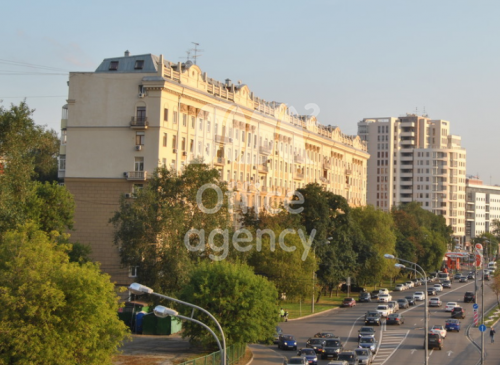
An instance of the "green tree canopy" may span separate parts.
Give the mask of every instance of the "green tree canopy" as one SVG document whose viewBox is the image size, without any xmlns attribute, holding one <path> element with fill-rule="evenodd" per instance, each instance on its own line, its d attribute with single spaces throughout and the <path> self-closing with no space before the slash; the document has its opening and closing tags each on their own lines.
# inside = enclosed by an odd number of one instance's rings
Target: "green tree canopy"
<svg viewBox="0 0 500 365">
<path fill-rule="evenodd" d="M 218 262 L 204 262 L 199 265 L 191 272 L 189 281 L 182 291 L 180 297 L 184 301 L 194 304 L 207 310 L 218 320 L 225 333 L 227 344 L 256 342 L 269 340 L 272 336 L 278 321 L 277 310 L 277 291 L 273 284 L 261 276 L 255 275 L 250 267 L 244 264 L 234 264 L 226 261 Z M 187 321 L 184 325 L 184 335 L 194 341 L 213 346 L 215 343 L 212 335 L 197 324 Z M 218 330 L 211 319 L 204 313 L 197 311 L 194 317 L 210 327 L 218 335 Z M 187 316 L 191 316 L 191 307 L 181 306 L 177 309 Z"/>
<path fill-rule="evenodd" d="M 0 245 L 0 306 L 5 309 L 0 312 L 0 364 L 11 364 L 111 364 L 111 358 L 127 334 L 126 326 L 118 318 L 119 301 L 108 275 L 102 274 L 96 264 L 89 263 L 83 264 L 69 263 L 65 245 L 58 245 L 34 225 L 30 224 L 22 227 L 17 231 L 10 231 L 6 233 Z"/>
</svg>

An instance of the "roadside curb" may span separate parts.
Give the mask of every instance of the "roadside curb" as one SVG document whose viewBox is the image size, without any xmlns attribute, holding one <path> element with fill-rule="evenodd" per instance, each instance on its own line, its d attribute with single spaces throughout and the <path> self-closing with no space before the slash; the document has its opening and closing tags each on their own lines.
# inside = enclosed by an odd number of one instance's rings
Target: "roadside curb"
<svg viewBox="0 0 500 365">
<path fill-rule="evenodd" d="M 251 355 L 251 359 L 244 365 L 249 365 L 253 362 L 254 358 L 254 356 L 253 352 L 249 346 L 247 344 L 246 348 L 250 351 Z"/>
<path fill-rule="evenodd" d="M 316 316 L 322 314 L 327 313 L 338 309 L 341 307 L 335 307 L 337 308 L 333 308 L 323 311 L 319 312 L 304 316 L 296 318 L 290 319 L 289 318 L 287 322 L 300 320 Z"/>
</svg>

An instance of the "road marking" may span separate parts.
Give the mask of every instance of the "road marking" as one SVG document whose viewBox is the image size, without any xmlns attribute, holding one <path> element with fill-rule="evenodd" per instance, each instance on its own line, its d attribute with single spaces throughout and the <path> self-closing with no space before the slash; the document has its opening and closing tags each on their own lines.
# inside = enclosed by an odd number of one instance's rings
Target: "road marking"
<svg viewBox="0 0 500 365">
<path fill-rule="evenodd" d="M 448 351 L 447 354 L 448 352 L 448 357 L 452 355 L 451 354 L 454 352 L 452 351 Z"/>
<path fill-rule="evenodd" d="M 416 349 L 412 349 L 411 351 L 411 355 L 415 354 L 413 353 L 417 351 Z"/>
<path fill-rule="evenodd" d="M 384 331 L 384 334 L 380 341 L 375 355 L 372 364 L 375 365 L 382 365 L 386 363 L 390 358 L 397 350 L 409 334 L 409 330 L 405 331 L 401 330 L 391 330 L 389 331 Z"/>
</svg>

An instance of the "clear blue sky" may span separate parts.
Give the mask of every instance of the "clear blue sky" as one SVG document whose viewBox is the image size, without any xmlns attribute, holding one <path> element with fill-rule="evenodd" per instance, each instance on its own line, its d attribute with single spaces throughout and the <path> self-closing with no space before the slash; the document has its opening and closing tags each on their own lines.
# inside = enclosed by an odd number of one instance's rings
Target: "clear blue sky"
<svg viewBox="0 0 500 365">
<path fill-rule="evenodd" d="M 452 134 L 460 135 L 467 152 L 467 174 L 478 174 L 486 184 L 500 184 L 499 122 L 495 119 L 498 115 L 500 74 L 500 1 L 422 0 L 267 1 L 79 1 L 26 1 L 6 2 L 2 7 L 0 62 L 0 99 L 6 107 L 25 98 L 30 106 L 36 110 L 34 116 L 37 123 L 59 131 L 61 108 L 66 102 L 68 71 L 94 71 L 104 58 L 120 56 L 127 49 L 133 54 L 154 53 L 175 62 L 185 59 L 186 53 L 197 41 L 203 51 L 196 62 L 211 78 L 241 80 L 260 98 L 284 102 L 306 115 L 305 104 L 314 103 L 321 109 L 318 118 L 324 125 L 337 125 L 346 134 L 356 134 L 358 121 L 366 117 L 397 116 L 424 110 L 431 118 L 450 120 Z"/>
</svg>

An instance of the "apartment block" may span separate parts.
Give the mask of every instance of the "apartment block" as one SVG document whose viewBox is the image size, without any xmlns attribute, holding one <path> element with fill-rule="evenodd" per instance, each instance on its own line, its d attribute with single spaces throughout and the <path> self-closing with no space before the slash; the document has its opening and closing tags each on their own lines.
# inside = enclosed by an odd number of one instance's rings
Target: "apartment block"
<svg viewBox="0 0 500 365">
<path fill-rule="evenodd" d="M 465 193 L 466 151 L 461 146 L 461 137 L 450 134 L 450 122 L 443 120 L 432 120 L 426 116 L 408 114 L 401 117 L 366 118 L 358 123 L 358 134 L 362 140 L 367 142 L 369 155 L 368 168 L 367 203 L 386 211 L 396 206 L 415 201 L 420 202 L 423 208 L 444 217 L 448 225 L 453 228 L 454 236 L 464 243 L 465 235 Z"/>
<path fill-rule="evenodd" d="M 344 196 L 352 206 L 364 206 L 366 201 L 367 161 L 369 156 L 365 142 L 359 137 L 344 135 L 338 127 L 321 125 L 314 116 L 295 115 L 285 103 L 263 100 L 255 95 L 247 85 L 227 79 L 222 82 L 211 78 L 192 62 L 172 63 L 160 56 L 147 54 L 131 56 L 127 51 L 124 56 L 105 59 L 94 72 L 70 72 L 68 101 L 63 108 L 61 145 L 59 163 L 59 175 L 75 198 L 76 206 L 74 239 L 92 246 L 94 259 L 101 262 L 103 270 L 111 274 L 118 283 L 128 283 L 135 273 L 126 273 L 120 265 L 117 247 L 112 242 L 112 228 L 107 222 L 117 208 L 120 196 L 133 197 L 134 191 L 147 183 L 153 171 L 161 165 L 180 172 L 187 164 L 201 160 L 219 171 L 220 178 L 238 193 L 237 201 L 244 201 L 249 206 L 261 209 L 278 204 L 295 190 L 314 181 L 335 194 Z"/>
</svg>

